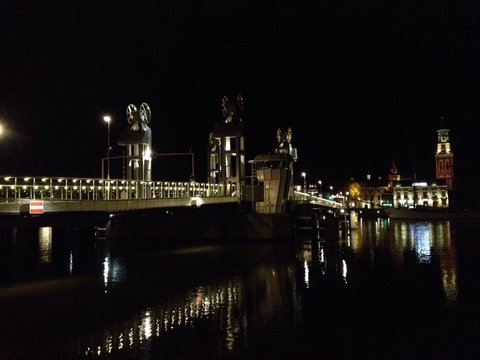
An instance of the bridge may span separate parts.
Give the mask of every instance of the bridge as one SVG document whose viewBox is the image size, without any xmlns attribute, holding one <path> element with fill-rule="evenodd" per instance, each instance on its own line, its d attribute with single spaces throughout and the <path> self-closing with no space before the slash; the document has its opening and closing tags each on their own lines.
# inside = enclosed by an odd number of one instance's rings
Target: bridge
<svg viewBox="0 0 480 360">
<path fill-rule="evenodd" d="M 117 179 L 109 180 L 98 178 L 48 177 L 21 177 L 1 176 L 0 181 L 0 214 L 16 214 L 32 212 L 29 204 L 41 204 L 43 213 L 68 212 L 112 212 L 160 208 L 198 206 L 209 204 L 235 203 L 240 200 L 233 195 L 233 187 L 220 184 L 213 184 L 194 182 L 144 181 Z"/>
<path fill-rule="evenodd" d="M 307 203 L 313 205 L 318 206 L 335 209 L 341 209 L 344 207 L 341 203 L 323 198 L 312 194 L 295 190 L 293 200 L 297 203 Z"/>
<path fill-rule="evenodd" d="M 229 185 L 193 182 L 151 181 L 142 181 L 119 179 L 60 177 L 23 177 L 1 176 L 0 181 L 0 214 L 18 214 L 31 212 L 30 204 L 41 204 L 43 213 L 70 212 L 114 212 L 160 208 L 200 206 L 210 204 L 238 203 L 239 199 L 234 193 L 234 187 Z M 295 190 L 293 200 L 298 203 L 305 203 L 335 209 L 341 209 L 343 204 L 303 192 Z"/>
<path fill-rule="evenodd" d="M 233 102 L 224 97 L 222 101 L 223 121 L 217 122 L 208 138 L 208 151 L 207 178 L 205 183 L 194 181 L 194 164 L 192 152 L 192 169 L 191 181 L 179 182 L 152 179 L 152 136 L 150 126 L 151 112 L 147 103 L 142 103 L 139 109 L 133 104 L 128 105 L 126 113 L 128 126 L 118 139 L 117 144 L 125 148 L 123 159 L 123 179 L 110 179 L 110 143 L 107 149 L 107 158 L 102 158 L 102 178 L 87 178 L 39 176 L 0 176 L 0 214 L 32 214 L 82 212 L 90 213 L 97 212 L 110 213 L 174 207 L 198 207 L 209 204 L 233 204 L 252 203 L 251 211 L 266 217 L 284 214 L 287 208 L 287 203 L 298 203 L 338 210 L 342 208 L 342 204 L 293 189 L 293 165 L 297 159 L 297 150 L 291 145 L 292 129 L 282 132 L 279 128 L 276 135 L 278 143 L 274 153 L 259 154 L 247 162 L 252 165 L 251 176 L 246 176 L 244 140 L 241 115 L 243 111 L 243 98 L 239 95 Z M 105 175 L 103 163 L 107 159 L 107 170 Z"/>
</svg>

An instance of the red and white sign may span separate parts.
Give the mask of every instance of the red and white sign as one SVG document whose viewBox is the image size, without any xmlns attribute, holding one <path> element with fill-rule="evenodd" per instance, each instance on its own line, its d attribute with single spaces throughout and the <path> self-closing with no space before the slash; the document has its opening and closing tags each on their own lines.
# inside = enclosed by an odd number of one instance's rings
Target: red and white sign
<svg viewBox="0 0 480 360">
<path fill-rule="evenodd" d="M 43 214 L 44 210 L 44 202 L 40 200 L 32 200 L 30 201 L 29 212 L 31 214 Z"/>
</svg>

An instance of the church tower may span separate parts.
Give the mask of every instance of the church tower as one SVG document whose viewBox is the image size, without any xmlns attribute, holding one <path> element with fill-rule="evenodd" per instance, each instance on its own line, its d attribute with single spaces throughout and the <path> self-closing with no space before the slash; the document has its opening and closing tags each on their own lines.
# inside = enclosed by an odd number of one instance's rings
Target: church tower
<svg viewBox="0 0 480 360">
<path fill-rule="evenodd" d="M 448 190 L 452 190 L 454 185 L 454 155 L 451 149 L 449 138 L 449 129 L 441 128 L 437 130 L 437 137 L 438 135 L 436 154 L 435 153 L 436 169 L 436 179 L 445 179 L 446 181 Z"/>
<path fill-rule="evenodd" d="M 388 177 L 388 185 L 389 189 L 392 189 L 395 181 L 399 181 L 401 177 L 400 176 L 398 173 L 398 170 L 395 164 L 394 160 L 392 160 L 392 163 Z"/>
</svg>

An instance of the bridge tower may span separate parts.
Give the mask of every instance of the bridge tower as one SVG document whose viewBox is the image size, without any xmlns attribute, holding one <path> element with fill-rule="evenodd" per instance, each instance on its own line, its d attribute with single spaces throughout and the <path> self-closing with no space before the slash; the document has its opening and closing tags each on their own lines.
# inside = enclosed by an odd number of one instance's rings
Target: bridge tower
<svg viewBox="0 0 480 360">
<path fill-rule="evenodd" d="M 225 95 L 222 99 L 222 121 L 215 124 L 213 132 L 209 133 L 208 154 L 207 162 L 208 166 L 208 183 L 213 184 L 220 184 L 224 185 L 226 190 L 230 186 L 232 192 L 236 190 L 238 197 L 245 182 L 245 154 L 242 117 L 244 106 L 244 102 L 242 96 L 238 95 L 235 100 L 229 100 Z"/>
<path fill-rule="evenodd" d="M 292 129 L 289 127 L 287 131 L 283 132 L 279 127 L 277 130 L 277 135 L 276 133 L 277 141 L 277 146 L 274 153 L 281 154 L 285 154 L 289 155 L 292 159 L 289 165 L 290 174 L 289 175 L 291 180 L 289 180 L 288 198 L 291 199 L 293 198 L 293 174 L 294 176 L 293 169 L 293 165 L 298 159 L 297 152 L 297 148 L 292 146 Z"/>
<path fill-rule="evenodd" d="M 152 137 L 151 130 L 148 125 L 151 118 L 151 111 L 147 103 L 142 103 L 139 109 L 133 104 L 128 105 L 126 111 L 126 115 L 129 126 L 124 132 L 122 132 L 117 143 L 122 146 L 126 146 L 126 156 L 124 157 L 125 177 L 128 180 L 136 180 L 148 182 L 152 180 L 152 149 Z M 147 188 L 145 188 L 144 194 L 150 194 Z"/>
</svg>

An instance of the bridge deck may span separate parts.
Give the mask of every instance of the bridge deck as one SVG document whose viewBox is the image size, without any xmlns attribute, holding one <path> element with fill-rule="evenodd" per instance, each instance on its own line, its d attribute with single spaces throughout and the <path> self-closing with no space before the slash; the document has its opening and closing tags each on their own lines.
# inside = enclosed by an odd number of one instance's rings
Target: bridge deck
<svg viewBox="0 0 480 360">
<path fill-rule="evenodd" d="M 117 179 L 107 180 L 103 179 L 83 178 L 12 177 L 4 176 L 0 178 L 0 214 L 12 214 L 29 213 L 30 202 L 36 200 L 42 200 L 42 213 L 67 212 L 112 212 L 160 208 L 200 206 L 206 204 L 219 204 L 239 202 L 239 197 L 233 196 L 235 188 L 229 185 L 192 182 L 147 181 Z M 294 195 L 294 201 L 312 204 L 337 209 L 342 208 L 342 204 L 295 190 Z"/>
<path fill-rule="evenodd" d="M 76 178 L 28 177 L 16 177 L 2 176 L 0 180 L 0 214 L 11 214 L 28 213 L 30 202 L 38 200 L 43 201 L 43 212 L 84 212 L 99 211 L 110 212 L 158 208 L 200 206 L 206 204 L 237 203 L 239 198 L 232 196 L 234 188 L 228 185 L 192 182 L 146 181 L 115 179 Z"/>
<path fill-rule="evenodd" d="M 115 212 L 141 210 L 159 208 L 184 207 L 199 206 L 211 204 L 216 204 L 237 203 L 239 200 L 235 197 L 230 196 L 228 197 L 218 197 L 204 198 L 198 197 L 171 199 L 158 199 L 112 200 L 43 200 L 43 213 L 74 212 Z M 0 214 L 12 214 L 29 213 L 29 208 L 30 200 L 26 199 L 22 199 L 13 202 L 5 203 L 0 203 Z"/>
<path fill-rule="evenodd" d="M 294 191 L 294 201 L 300 203 L 307 203 L 335 209 L 340 209 L 344 207 L 341 203 L 323 198 L 318 196 L 312 195 L 308 193 L 298 191 Z"/>
</svg>

